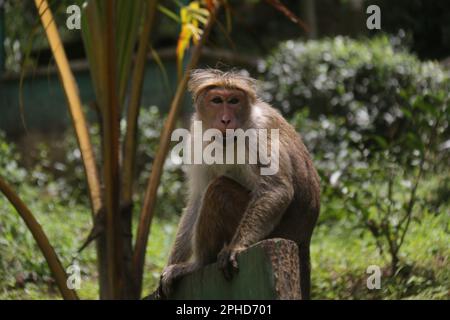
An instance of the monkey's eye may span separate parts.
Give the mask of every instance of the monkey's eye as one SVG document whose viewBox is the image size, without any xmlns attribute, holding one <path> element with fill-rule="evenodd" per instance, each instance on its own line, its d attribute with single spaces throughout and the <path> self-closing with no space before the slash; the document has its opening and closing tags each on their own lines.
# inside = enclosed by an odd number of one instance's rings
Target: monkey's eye
<svg viewBox="0 0 450 320">
<path fill-rule="evenodd" d="M 220 97 L 216 97 L 211 100 L 211 101 L 216 104 L 219 104 L 223 102 L 223 101 Z"/>
<path fill-rule="evenodd" d="M 228 103 L 233 104 L 238 104 L 239 103 L 239 99 L 237 98 L 233 98 L 229 100 Z"/>
</svg>

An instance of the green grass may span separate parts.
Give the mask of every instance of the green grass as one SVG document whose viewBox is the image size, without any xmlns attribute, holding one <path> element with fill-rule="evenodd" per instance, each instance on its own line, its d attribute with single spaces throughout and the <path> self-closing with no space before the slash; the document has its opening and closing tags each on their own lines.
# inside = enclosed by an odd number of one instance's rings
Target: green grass
<svg viewBox="0 0 450 320">
<path fill-rule="evenodd" d="M 316 230 L 312 243 L 313 291 L 313 298 L 318 299 L 448 299 L 450 292 L 450 251 L 449 247 L 450 237 L 448 230 L 450 221 L 448 214 L 443 213 L 437 216 L 429 214 L 423 217 L 419 223 L 412 225 L 401 250 L 402 254 L 402 267 L 396 276 L 389 276 L 389 260 L 387 256 L 381 256 L 378 251 L 371 236 L 359 230 L 351 230 L 343 223 L 332 226 L 319 226 Z M 368 290 L 366 284 L 367 277 L 366 270 L 369 265 L 378 265 L 382 271 L 381 290 Z"/>
<path fill-rule="evenodd" d="M 356 229 L 344 219 L 331 225 L 323 224 L 317 227 L 312 241 L 313 291 L 313 299 L 448 299 L 450 290 L 450 257 L 449 208 L 445 207 L 440 214 L 423 213 L 418 222 L 412 224 L 401 251 L 402 269 L 395 277 L 389 276 L 389 260 L 387 256 L 380 255 L 371 236 L 363 230 Z M 3 197 L 0 198 L 0 299 L 61 299 L 42 256 L 25 226 L 16 213 Z M 65 266 L 69 266 L 77 250 L 89 232 L 91 225 L 90 213 L 87 208 L 74 205 L 63 205 L 54 203 L 55 196 L 39 192 L 34 187 L 20 186 L 20 193 L 27 200 L 50 239 Z M 144 279 L 144 295 L 151 293 L 157 285 L 160 273 L 166 262 L 176 229 L 177 219 L 155 219 L 149 241 Z M 82 270 L 82 279 L 81 288 L 78 292 L 81 299 L 98 299 L 98 291 L 94 249 L 92 245 L 77 257 Z M 379 265 L 382 271 L 381 290 L 368 290 L 366 286 L 366 270 L 369 265 Z M 20 281 L 21 276 L 27 279 L 24 283 Z"/>
<path fill-rule="evenodd" d="M 42 255 L 25 225 L 17 213 L 4 197 L 0 195 L 0 299 L 60 299 L 60 296 Z M 89 245 L 81 254 L 76 254 L 79 248 L 86 238 L 92 225 L 90 212 L 88 208 L 72 204 L 64 205 L 55 203 L 55 197 L 37 189 L 25 185 L 18 188 L 20 196 L 25 200 L 41 225 L 60 258 L 64 267 L 69 267 L 74 259 L 78 261 L 81 271 L 82 278 L 81 287 L 78 293 L 81 299 L 98 299 L 97 275 L 94 244 Z M 148 294 L 157 284 L 160 272 L 165 264 L 176 229 L 176 219 L 154 220 L 147 252 L 144 281 L 144 294 Z"/>
</svg>

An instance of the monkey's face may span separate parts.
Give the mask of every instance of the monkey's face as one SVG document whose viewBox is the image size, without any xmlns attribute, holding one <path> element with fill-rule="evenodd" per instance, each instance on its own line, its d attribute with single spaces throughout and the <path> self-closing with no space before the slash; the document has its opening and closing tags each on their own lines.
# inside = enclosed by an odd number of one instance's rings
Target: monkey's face
<svg viewBox="0 0 450 320">
<path fill-rule="evenodd" d="M 203 123 L 207 128 L 214 128 L 219 130 L 223 133 L 225 133 L 227 129 L 236 129 L 241 127 L 248 117 L 249 113 L 248 99 L 246 94 L 241 90 L 237 89 L 217 88 L 212 88 L 207 91 L 198 107 L 198 112 Z"/>
</svg>

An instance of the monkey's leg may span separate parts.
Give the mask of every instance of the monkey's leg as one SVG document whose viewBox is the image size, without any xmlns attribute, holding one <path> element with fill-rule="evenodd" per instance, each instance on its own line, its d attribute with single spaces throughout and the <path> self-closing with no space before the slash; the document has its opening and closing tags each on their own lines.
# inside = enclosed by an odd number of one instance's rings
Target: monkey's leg
<svg viewBox="0 0 450 320">
<path fill-rule="evenodd" d="M 193 253 L 194 257 L 192 262 L 183 262 L 172 259 L 168 261 L 176 261 L 164 269 L 161 277 L 160 284 L 161 289 L 165 297 L 170 296 L 175 282 L 184 276 L 216 260 L 217 255 L 224 245 L 230 241 L 241 219 L 250 198 L 249 191 L 236 182 L 226 177 L 220 177 L 210 183 L 204 195 L 198 218 L 195 225 Z M 185 225 L 181 225 L 177 237 L 176 247 L 189 246 L 189 243 L 182 243 L 182 241 L 190 241 L 189 237 L 182 237 L 188 230 Z M 189 218 L 184 221 L 191 221 Z"/>
<path fill-rule="evenodd" d="M 197 261 L 201 261 L 203 265 L 210 263 L 215 262 L 218 254 L 225 244 L 230 242 L 245 211 L 250 199 L 250 192 L 240 184 L 231 179 L 221 176 L 210 183 L 204 195 L 203 201 L 196 227 L 195 235 L 194 256 Z"/>
</svg>

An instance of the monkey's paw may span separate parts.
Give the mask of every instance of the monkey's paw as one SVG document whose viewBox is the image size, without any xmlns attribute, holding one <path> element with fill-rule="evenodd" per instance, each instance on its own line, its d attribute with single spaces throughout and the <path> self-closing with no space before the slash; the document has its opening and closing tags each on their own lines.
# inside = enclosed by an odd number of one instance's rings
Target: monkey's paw
<svg viewBox="0 0 450 320">
<path fill-rule="evenodd" d="M 233 247 L 226 245 L 224 246 L 218 255 L 217 262 L 219 269 L 223 272 L 224 276 L 228 281 L 232 279 L 233 273 L 238 272 L 238 266 L 237 257 L 239 253 L 247 248 L 241 247 Z"/>
<path fill-rule="evenodd" d="M 176 271 L 175 273 L 176 268 L 176 264 L 174 264 L 165 267 L 161 275 L 159 288 L 161 295 L 163 299 L 166 299 L 171 295 L 175 279 Z"/>
</svg>

